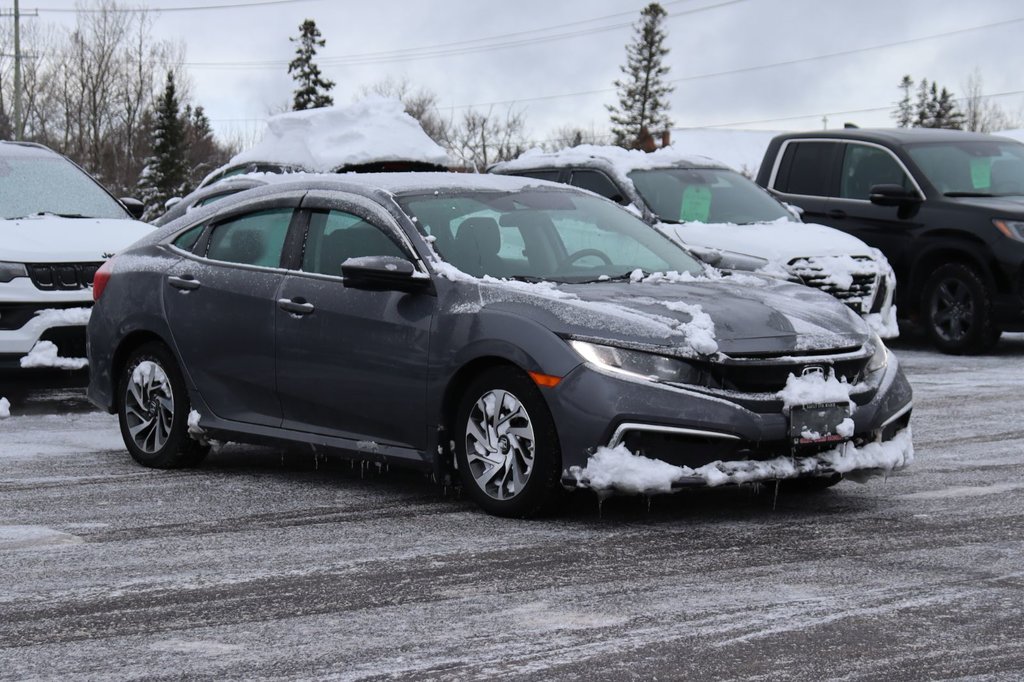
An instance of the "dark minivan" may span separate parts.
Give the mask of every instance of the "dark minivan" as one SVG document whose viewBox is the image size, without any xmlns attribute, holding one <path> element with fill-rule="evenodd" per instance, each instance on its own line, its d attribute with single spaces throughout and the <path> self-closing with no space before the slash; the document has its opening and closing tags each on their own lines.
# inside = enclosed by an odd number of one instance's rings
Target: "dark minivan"
<svg viewBox="0 0 1024 682">
<path fill-rule="evenodd" d="M 784 201 L 802 207 L 806 219 L 845 231 L 882 250 L 897 274 L 899 316 L 921 325 L 937 348 L 948 353 L 977 353 L 989 349 L 1004 331 L 1024 331 L 1024 144 L 1007 138 L 963 131 L 927 129 L 845 129 L 780 135 L 771 140 L 756 181 Z"/>
</svg>

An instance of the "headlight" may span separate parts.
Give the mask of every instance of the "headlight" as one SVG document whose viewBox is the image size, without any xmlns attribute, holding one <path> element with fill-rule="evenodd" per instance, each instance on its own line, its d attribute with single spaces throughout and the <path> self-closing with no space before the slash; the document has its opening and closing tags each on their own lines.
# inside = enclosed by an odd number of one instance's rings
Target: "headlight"
<svg viewBox="0 0 1024 682">
<path fill-rule="evenodd" d="M 28 273 L 25 265 L 21 263 L 0 262 L 0 283 L 7 283 L 18 277 L 27 277 Z"/>
<path fill-rule="evenodd" d="M 872 334 L 872 340 L 874 348 L 874 352 L 869 361 L 866 368 L 866 374 L 870 376 L 885 369 L 888 363 L 888 351 L 881 339 L 877 334 Z"/>
<path fill-rule="evenodd" d="M 574 340 L 569 343 L 585 360 L 605 370 L 646 380 L 693 384 L 699 383 L 701 373 L 699 368 L 686 361 L 666 356 Z"/>
<path fill-rule="evenodd" d="M 997 228 L 1002 233 L 1007 237 L 1019 241 L 1024 241 L 1024 221 L 994 219 L 993 223 Z"/>
</svg>

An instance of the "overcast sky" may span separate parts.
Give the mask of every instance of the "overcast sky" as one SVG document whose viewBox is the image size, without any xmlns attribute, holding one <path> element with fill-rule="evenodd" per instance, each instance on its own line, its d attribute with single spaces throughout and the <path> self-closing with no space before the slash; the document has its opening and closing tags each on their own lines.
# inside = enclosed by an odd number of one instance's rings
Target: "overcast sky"
<svg viewBox="0 0 1024 682">
<path fill-rule="evenodd" d="M 609 127 L 605 105 L 616 101 L 613 86 L 640 11 L 648 3 L 629 0 L 373 0 L 150 0 L 146 5 L 160 9 L 153 28 L 157 37 L 184 42 L 195 103 L 203 105 L 221 136 L 250 135 L 270 112 L 283 110 L 294 86 L 286 70 L 296 46 L 288 40 L 306 17 L 314 19 L 327 42 L 317 58 L 326 76 L 337 83 L 333 93 L 337 104 L 352 102 L 362 87 L 392 75 L 436 92 L 443 115 L 459 114 L 468 104 L 503 112 L 511 102 L 526 113 L 530 139 L 540 142 L 561 125 L 573 124 L 603 132 Z M 983 76 L 985 93 L 1014 93 L 995 100 L 1011 113 L 1024 114 L 1024 1 L 1008 0 L 670 0 L 662 3 L 668 13 L 669 79 L 676 81 L 670 111 L 676 127 L 723 126 L 754 129 L 820 129 L 825 113 L 831 128 L 850 120 L 861 125 L 890 125 L 889 111 L 899 96 L 897 85 L 904 73 L 935 80 L 959 94 L 965 80 L 976 67 Z M 74 0 L 22 0 L 23 11 L 39 6 L 39 21 L 72 22 L 74 17 L 44 10 L 75 7 Z M 173 9 L 246 4 L 228 9 Z"/>
</svg>

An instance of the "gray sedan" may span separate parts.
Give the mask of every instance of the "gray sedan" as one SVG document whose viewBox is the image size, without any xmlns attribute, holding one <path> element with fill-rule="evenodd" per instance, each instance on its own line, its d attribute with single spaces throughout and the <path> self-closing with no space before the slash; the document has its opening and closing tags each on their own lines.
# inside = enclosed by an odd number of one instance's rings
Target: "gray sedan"
<svg viewBox="0 0 1024 682">
<path fill-rule="evenodd" d="M 95 276 L 95 306 L 89 326 L 90 399 L 118 416 L 127 450 L 143 466 L 194 466 L 207 454 L 210 440 L 290 443 L 365 460 L 418 467 L 443 481 L 454 477 L 486 511 L 527 517 L 550 509 L 567 487 L 647 494 L 690 487 L 792 479 L 814 488 L 901 468 L 914 457 L 910 434 L 911 391 L 894 357 L 845 305 L 817 290 L 761 277 L 713 270 L 612 202 L 569 187 L 523 178 L 421 173 L 307 177 L 246 191 L 186 214 L 106 263 Z"/>
</svg>

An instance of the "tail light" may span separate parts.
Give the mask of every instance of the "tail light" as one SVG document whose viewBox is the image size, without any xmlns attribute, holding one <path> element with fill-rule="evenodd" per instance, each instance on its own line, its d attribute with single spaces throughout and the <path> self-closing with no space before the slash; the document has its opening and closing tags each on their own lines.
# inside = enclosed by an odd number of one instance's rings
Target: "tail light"
<svg viewBox="0 0 1024 682">
<path fill-rule="evenodd" d="M 93 300 L 98 302 L 111 276 L 113 259 L 109 259 L 103 263 L 101 267 L 96 272 L 93 279 Z"/>
</svg>

